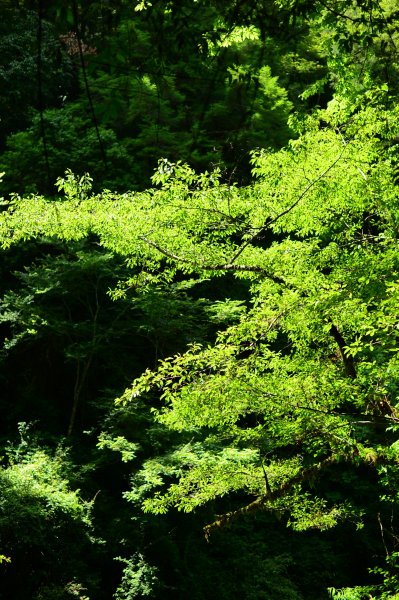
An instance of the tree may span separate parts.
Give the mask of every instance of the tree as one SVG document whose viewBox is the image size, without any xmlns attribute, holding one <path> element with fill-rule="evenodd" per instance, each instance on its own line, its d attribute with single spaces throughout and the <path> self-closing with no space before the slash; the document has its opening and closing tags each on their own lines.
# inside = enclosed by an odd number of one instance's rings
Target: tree
<svg viewBox="0 0 399 600">
<path fill-rule="evenodd" d="M 334 105 L 321 116 L 331 125 L 320 130 L 317 118 L 307 124 L 307 131 L 286 150 L 254 154 L 254 171 L 259 180 L 252 187 L 240 189 L 219 183 L 217 173 L 196 176 L 187 166 L 162 161 L 152 181 L 162 187 L 139 194 L 118 196 L 108 192 L 81 200 L 73 189 L 63 201 L 51 203 L 40 197 L 13 200 L 9 211 L 2 214 L 1 231 L 3 248 L 27 238 L 47 235 L 76 240 L 93 233 L 108 250 L 125 256 L 131 266 L 137 265 L 152 278 L 161 269 L 169 281 L 178 275 L 201 277 L 231 272 L 252 282 L 252 306 L 245 317 L 221 335 L 213 347 L 192 346 L 187 352 L 161 362 L 157 372 L 146 371 L 121 400 L 134 402 L 134 397 L 159 389 L 165 404 L 156 417 L 167 427 L 182 432 L 182 444 L 162 458 L 150 459 L 137 477 L 131 496 L 141 495 L 140 488 L 153 489 L 153 496 L 144 500 L 144 509 L 162 513 L 173 505 L 186 512 L 226 494 L 248 495 L 251 501 L 208 526 L 207 533 L 245 513 L 266 508 L 290 515 L 290 524 L 299 529 L 311 527 L 328 528 L 346 516 L 358 514 L 359 507 L 329 502 L 327 495 L 314 494 L 309 483 L 347 467 L 356 469 L 361 463 L 375 469 L 396 460 L 395 446 L 386 443 L 385 427 L 396 428 L 396 313 L 397 289 L 395 151 L 385 143 L 396 136 L 396 108 L 387 111 L 377 104 L 355 114 L 345 126 L 340 124 L 341 113 Z"/>
<path fill-rule="evenodd" d="M 197 3 L 140 4 L 137 19 L 115 20 L 108 31 L 118 32 L 114 43 L 133 41 L 131 55 L 119 57 L 114 71 L 93 58 L 91 80 L 105 123 L 123 136 L 124 122 L 135 137 L 121 146 L 136 149 L 147 166 L 155 151 L 170 149 L 173 160 L 161 159 L 149 190 L 131 193 L 90 192 L 89 178 L 69 174 L 57 183 L 63 197 L 14 196 L 0 216 L 0 241 L 5 252 L 19 254 L 18 274 L 2 298 L 2 324 L 8 331 L 10 365 L 22 365 L 24 347 L 48 353 L 47 339 L 55 339 L 59 363 L 66 357 L 75 377 L 78 404 L 66 403 L 69 421 L 82 453 L 80 409 L 91 404 L 89 421 L 103 411 L 86 436 L 104 429 L 90 462 L 94 477 L 117 476 L 119 491 L 124 477 L 131 476 L 131 485 L 124 495 L 131 504 L 134 524 L 108 492 L 102 511 L 115 516 L 106 530 L 116 549 L 123 531 L 124 574 L 117 594 L 172 594 L 176 579 L 190 587 L 181 562 L 168 556 L 184 547 L 183 557 L 200 556 L 197 574 L 207 572 L 206 550 L 187 536 L 174 545 L 167 535 L 183 522 L 205 527 L 207 540 L 223 539 L 224 525 L 232 525 L 230 541 L 239 539 L 240 526 L 253 541 L 252 520 L 257 518 L 269 531 L 276 518 L 298 532 L 336 527 L 344 540 L 350 527 L 364 527 L 361 537 L 378 557 L 388 556 L 387 567 L 376 566 L 375 578 L 385 581 L 371 593 L 383 598 L 397 592 L 395 519 L 397 514 L 398 455 L 397 256 L 398 221 L 397 174 L 396 3 L 347 2 L 331 3 L 291 2 L 219 5 L 206 8 L 187 36 L 187 14 L 194 16 Z M 268 590 L 280 597 L 313 597 L 296 584 L 294 555 L 264 546 L 244 557 L 253 572 L 268 568 L 275 576 L 240 579 L 248 599 Z M 264 129 L 275 147 L 281 145 L 274 123 L 284 130 L 285 149 L 256 150 L 252 155 L 254 182 L 239 189 L 221 168 L 199 174 L 177 158 L 179 151 L 199 165 L 226 157 L 213 128 L 220 122 L 233 140 L 233 160 L 238 146 L 262 145 Z M 121 387 L 130 361 L 133 376 L 143 372 L 124 393 L 113 413 L 102 399 L 107 361 L 114 378 L 121 373 Z M 287 39 L 265 65 L 264 57 L 282 26 L 295 35 L 296 55 Z M 127 354 L 120 343 L 130 335 L 145 337 L 147 357 Z M 210 74 L 209 85 L 197 101 L 188 73 Z M 121 76 L 120 64 L 134 71 L 141 47 L 148 53 L 145 67 L 134 79 Z M 159 531 L 169 563 L 144 539 L 150 529 Z M 117 111 L 108 110 L 111 83 L 128 119 L 120 123 Z M 331 592 L 348 598 L 365 594 L 365 587 Z M 234 582 L 214 588 L 214 595 L 228 598 Z M 300 71 L 309 86 L 304 93 L 291 80 Z M 224 289 L 217 301 L 203 299 L 203 290 Z M 233 108 L 238 106 L 239 132 L 230 130 Z M 236 541 L 223 564 L 237 565 Z M 234 277 L 244 291 L 239 302 L 231 287 Z M 195 145 L 182 125 L 193 126 Z M 187 100 L 194 108 L 190 115 L 181 110 Z M 179 572 L 175 579 L 167 571 L 172 563 Z M 325 585 L 352 585 L 340 578 Z M 202 600 L 205 584 L 196 587 L 197 598 Z M 48 110 L 48 127 L 59 116 Z M 33 396 L 25 386 L 24 407 Z M 110 187 L 120 177 L 109 172 Z M 149 51 L 159 37 L 156 57 Z M 82 158 L 96 163 L 95 152 Z M 23 150 L 26 138 L 20 137 L 17 146 Z M 115 315 L 121 327 L 109 326 Z M 59 153 L 57 135 L 51 149 Z M 374 583 L 362 574 L 359 583 Z M 192 59 L 182 65 L 178 54 Z M 123 461 L 109 458 L 119 451 Z M 99 326 L 97 308 L 105 319 Z M 169 54 L 164 41 L 171 39 Z"/>
</svg>

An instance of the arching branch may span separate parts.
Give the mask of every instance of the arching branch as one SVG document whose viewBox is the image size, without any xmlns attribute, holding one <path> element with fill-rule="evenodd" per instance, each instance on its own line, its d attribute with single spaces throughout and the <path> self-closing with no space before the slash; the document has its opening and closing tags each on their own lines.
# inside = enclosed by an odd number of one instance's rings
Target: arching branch
<svg viewBox="0 0 399 600">
<path fill-rule="evenodd" d="M 249 239 L 242 245 L 231 259 L 230 263 L 234 263 L 236 260 L 246 248 L 263 234 L 271 225 L 290 212 L 295 208 L 313 186 L 321 180 L 340 160 L 346 148 L 344 147 L 338 157 L 317 177 L 309 183 L 293 204 L 273 218 L 271 219 L 267 219 L 264 225 Z"/>
<path fill-rule="evenodd" d="M 274 490 L 271 490 L 259 497 L 249 504 L 239 509 L 232 511 L 220 516 L 213 522 L 205 526 L 203 530 L 207 540 L 214 531 L 222 527 L 229 525 L 240 517 L 257 511 L 266 508 L 268 504 L 282 497 L 291 491 L 294 486 L 311 478 L 336 463 L 340 457 L 334 455 L 325 459 L 321 462 L 304 469 L 289 479 L 282 485 Z"/>
<path fill-rule="evenodd" d="M 204 270 L 210 271 L 251 272 L 258 273 L 270 279 L 276 283 L 281 284 L 285 283 L 283 279 L 270 273 L 261 267 L 250 265 L 239 265 L 228 263 L 224 264 L 208 265 L 201 264 L 199 265 L 194 261 L 177 255 L 161 246 L 144 235 L 139 237 L 142 240 L 165 256 L 179 263 L 190 264 Z"/>
</svg>

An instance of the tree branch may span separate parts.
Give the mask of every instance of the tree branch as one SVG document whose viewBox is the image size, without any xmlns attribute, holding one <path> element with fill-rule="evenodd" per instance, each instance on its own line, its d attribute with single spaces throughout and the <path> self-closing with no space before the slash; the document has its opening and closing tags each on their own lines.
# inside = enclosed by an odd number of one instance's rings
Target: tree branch
<svg viewBox="0 0 399 600">
<path fill-rule="evenodd" d="M 232 265 L 241 254 L 246 248 L 246 247 L 252 243 L 264 233 L 271 225 L 290 212 L 294 209 L 312 187 L 326 175 L 337 163 L 341 158 L 345 150 L 345 146 L 340 154 L 319 176 L 308 184 L 307 186 L 294 203 L 275 217 L 271 219 L 266 221 L 264 225 L 248 240 L 242 245 L 232 258 L 230 262 Z"/>
<path fill-rule="evenodd" d="M 192 260 L 179 256 L 160 246 L 155 242 L 143 235 L 139 237 L 152 247 L 167 257 L 177 262 L 188 264 L 199 267 L 202 269 L 210 271 L 225 271 L 250 272 L 259 273 L 279 284 L 283 284 L 286 282 L 277 276 L 269 273 L 264 269 L 262 267 L 249 265 L 238 265 L 229 263 L 216 265 L 198 265 Z"/>
<path fill-rule="evenodd" d="M 363 21 L 359 18 L 350 17 L 350 16 L 339 11 L 333 8 L 328 4 L 327 3 L 322 1 L 323 0 L 319 0 L 319 3 L 329 12 L 337 16 L 350 21 L 353 23 L 359 23 Z"/>
<path fill-rule="evenodd" d="M 310 182 L 292 205 L 273 218 L 269 220 L 248 240 L 241 246 L 228 263 L 220 265 L 201 265 L 202 269 L 210 271 L 230 271 L 253 272 L 262 274 L 273 281 L 279 284 L 285 284 L 284 280 L 269 273 L 261 267 L 248 265 L 236 265 L 234 264 L 237 259 L 246 248 L 274 223 L 294 209 L 313 186 L 325 176 L 340 160 L 346 148 L 346 144 L 339 155 L 317 178 Z M 179 256 L 160 246 L 155 242 L 151 240 L 143 234 L 140 238 L 141 239 L 167 257 L 177 262 L 195 265 L 195 261 Z"/>
<path fill-rule="evenodd" d="M 192 263 L 192 261 L 179 256 L 163 248 L 153 241 L 144 235 L 143 235 L 138 239 L 141 239 L 147 243 L 149 245 L 159 251 L 159 252 L 177 262 L 190 263 L 188 264 Z"/>
<path fill-rule="evenodd" d="M 330 328 L 330 332 L 337 344 L 338 345 L 343 362 L 346 374 L 350 377 L 354 379 L 356 378 L 356 374 L 355 365 L 353 358 L 346 350 L 347 345 L 343 337 L 337 328 L 333 323 Z"/>
<path fill-rule="evenodd" d="M 336 463 L 339 457 L 337 456 L 331 456 L 312 466 L 302 470 L 294 476 L 289 479 L 282 485 L 273 491 L 269 489 L 267 493 L 257 498 L 249 504 L 241 508 L 219 516 L 215 521 L 205 526 L 203 529 L 206 539 L 209 540 L 210 535 L 216 530 L 222 527 L 229 525 L 234 521 L 241 516 L 249 514 L 265 508 L 267 504 L 282 497 L 286 494 L 297 484 L 307 480 L 318 474 L 318 473 Z"/>
</svg>

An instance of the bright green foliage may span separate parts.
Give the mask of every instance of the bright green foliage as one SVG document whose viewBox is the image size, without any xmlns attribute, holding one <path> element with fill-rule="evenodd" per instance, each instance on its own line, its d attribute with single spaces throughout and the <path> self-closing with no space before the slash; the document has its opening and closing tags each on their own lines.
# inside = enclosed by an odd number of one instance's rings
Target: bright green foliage
<svg viewBox="0 0 399 600">
<path fill-rule="evenodd" d="M 0 533 L 3 550 L 6 554 L 6 564 L 2 566 L 1 576 L 3 589 L 12 589 L 15 598 L 31 597 L 37 599 L 46 598 L 45 589 L 53 586 L 60 598 L 69 597 L 64 590 L 69 586 L 76 577 L 84 577 L 79 559 L 91 545 L 91 503 L 83 500 L 77 491 L 72 490 L 64 474 L 67 463 L 64 453 L 60 451 L 53 456 L 40 449 L 28 449 L 28 445 L 23 436 L 25 429 L 21 423 L 21 445 L 10 452 L 9 463 L 0 469 Z M 71 544 L 75 550 L 74 556 L 70 555 Z M 33 564 L 36 572 L 32 575 L 31 571 Z"/>
<path fill-rule="evenodd" d="M 333 588 L 329 588 L 329 592 L 331 600 L 362 600 L 367 592 L 365 589 L 359 589 L 353 588 L 343 589 L 337 590 Z"/>
<path fill-rule="evenodd" d="M 162 513 L 172 506 L 188 511 L 219 497 L 238 492 L 248 495 L 250 503 L 215 522 L 208 531 L 244 512 L 265 508 L 289 515 L 293 528 L 328 528 L 349 515 L 360 515 L 358 507 L 332 502 L 314 492 L 309 483 L 340 465 L 378 464 L 397 460 L 384 446 L 379 430 L 396 421 L 398 356 L 396 351 L 397 259 L 397 211 L 394 156 L 385 141 L 397 136 L 396 113 L 375 105 L 354 115 L 348 125 L 337 129 L 338 114 L 333 104 L 322 116 L 333 125 L 320 131 L 317 119 L 309 122 L 307 132 L 286 149 L 276 153 L 261 152 L 253 157 L 258 183 L 243 189 L 220 184 L 217 173 L 198 176 L 185 165 L 161 162 L 153 180 L 162 187 L 139 194 L 82 196 L 77 188 L 67 188 L 67 198 L 51 203 L 42 198 L 13 199 L 9 212 L 1 216 L 2 247 L 36 236 L 56 236 L 65 240 L 78 240 L 93 233 L 108 250 L 126 257 L 131 268 L 137 266 L 150 277 L 162 268 L 165 279 L 172 279 L 178 271 L 191 276 L 217 275 L 228 270 L 252 281 L 252 309 L 208 347 L 194 345 L 185 353 L 163 361 L 156 372 L 145 372 L 121 400 L 128 401 L 158 388 L 166 404 L 156 417 L 163 425 L 191 436 L 192 440 L 163 457 L 148 461 L 138 475 L 131 498 L 153 490 L 153 495 L 144 501 L 144 509 Z"/>
<path fill-rule="evenodd" d="M 121 583 L 116 592 L 114 597 L 118 600 L 133 600 L 139 597 L 154 597 L 154 593 L 158 584 L 155 568 L 147 564 L 142 554 L 137 554 L 128 560 L 122 559 L 117 559 L 126 564 L 123 574 Z"/>
<path fill-rule="evenodd" d="M 33 518 L 19 530 L 22 559 L 2 540 L 1 574 L 30 571 L 37 573 L 30 596 L 43 599 L 91 596 L 96 587 L 83 576 L 88 526 L 86 505 L 70 487 L 80 477 L 87 498 L 95 498 L 95 520 L 107 542 L 94 559 L 93 573 L 105 572 L 99 597 L 228 600 L 237 596 L 246 600 L 320 600 L 323 585 L 332 598 L 359 599 L 370 595 L 382 600 L 397 596 L 397 561 L 399 377 L 398 343 L 398 112 L 397 1 L 351 0 L 318 3 L 306 0 L 245 3 L 190 1 L 78 3 L 76 16 L 62 0 L 44 10 L 62 32 L 77 25 L 86 48 L 83 70 L 76 47 L 65 45 L 81 81 L 81 95 L 61 99 L 58 111 L 48 98 L 42 116 L 34 111 L 29 129 L 11 133 L 0 169 L 6 172 L 3 191 L 33 192 L 24 198 L 13 195 L 0 215 L 0 243 L 3 250 L 0 325 L 4 342 L 0 370 L 4 392 L 2 430 L 5 436 L 14 421 L 36 419 L 49 437 L 66 434 L 77 470 L 69 485 L 57 465 L 67 466 L 66 459 L 40 449 L 18 454 L 3 470 L 3 487 L 15 496 L 15 521 Z M 49 562 L 32 565 L 22 554 L 33 540 L 54 550 Z M 55 554 L 76 556 L 80 566 L 65 557 L 65 574 L 51 560 Z M 43 173 L 54 179 L 69 169 L 56 186 L 57 198 Z M 46 86 L 57 67 L 49 58 Z M 252 149 L 253 182 L 249 177 L 248 152 Z M 158 160 L 151 189 L 143 190 Z M 372 555 L 380 565 L 367 575 Z M 10 512 L 4 513 L 3 530 L 10 526 Z M 122 566 L 111 559 L 122 554 Z M 35 64 L 26 57 L 27 72 Z M 35 194 L 48 189 L 52 197 Z M 359 546 L 349 555 L 354 539 Z"/>
<path fill-rule="evenodd" d="M 350 1 L 341 0 L 333 5 L 325 5 L 320 15 L 320 22 L 322 29 L 322 44 L 328 57 L 328 65 L 332 82 L 336 91 L 336 95 L 342 96 L 353 102 L 358 102 L 371 86 L 388 85 L 391 92 L 398 93 L 398 58 L 397 43 L 398 39 L 397 20 L 399 7 L 396 0 L 384 0 L 380 2 L 363 2 L 359 0 Z"/>
<path fill-rule="evenodd" d="M 59 513 L 69 515 L 72 520 L 88 524 L 88 505 L 81 501 L 77 493 L 69 490 L 67 482 L 63 480 L 61 474 L 62 464 L 60 460 L 51 460 L 44 452 L 38 451 L 27 460 L 2 469 L 1 476 L 2 498 L 2 512 L 9 518 L 9 512 L 13 510 L 14 535 L 19 537 L 23 531 L 25 520 L 45 518 L 45 516 Z M 26 512 L 24 515 L 18 502 L 26 505 Z M 26 501 L 25 495 L 31 497 L 32 501 L 31 507 Z M 31 530 L 29 527 L 29 535 L 33 535 Z M 40 543 L 37 539 L 35 543 Z"/>
</svg>

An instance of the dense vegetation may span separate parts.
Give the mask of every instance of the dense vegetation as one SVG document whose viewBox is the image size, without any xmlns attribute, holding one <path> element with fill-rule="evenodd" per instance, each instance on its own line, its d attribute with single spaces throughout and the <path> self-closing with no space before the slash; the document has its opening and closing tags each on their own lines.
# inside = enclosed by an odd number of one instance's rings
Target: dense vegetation
<svg viewBox="0 0 399 600">
<path fill-rule="evenodd" d="M 145 598 L 168 600 L 354 600 L 399 598 L 399 436 L 399 200 L 398 196 L 399 158 L 399 3 L 395 0 L 261 0 L 257 2 L 185 0 L 133 1 L 4 1 L 0 26 L 0 161 L 2 205 L 0 216 L 0 319 L 1 341 L 0 597 L 9 600 L 129 600 Z"/>
</svg>

